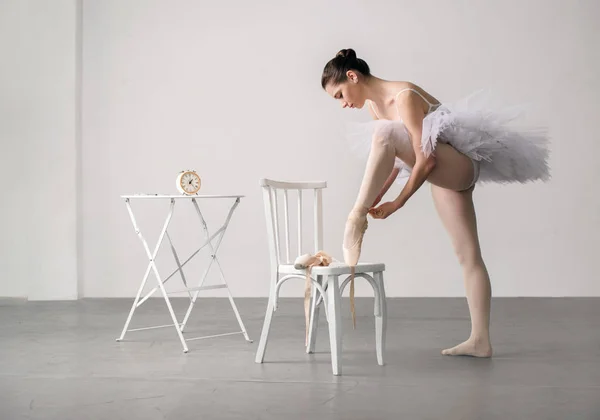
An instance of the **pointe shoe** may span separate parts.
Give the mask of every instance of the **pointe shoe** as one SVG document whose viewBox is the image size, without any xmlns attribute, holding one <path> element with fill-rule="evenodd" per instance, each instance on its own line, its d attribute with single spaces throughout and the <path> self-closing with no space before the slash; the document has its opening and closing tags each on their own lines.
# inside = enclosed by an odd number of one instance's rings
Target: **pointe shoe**
<svg viewBox="0 0 600 420">
<path fill-rule="evenodd" d="M 294 268 L 299 270 L 308 268 L 317 265 L 327 266 L 331 264 L 333 258 L 323 251 L 320 251 L 315 254 L 304 254 L 296 258 L 294 264 Z"/>
<path fill-rule="evenodd" d="M 314 266 L 329 266 L 333 260 L 333 258 L 323 251 L 320 251 L 315 254 L 304 254 L 297 257 L 294 263 L 294 268 L 298 270 L 306 269 L 305 298 L 304 297 L 305 317 L 305 344 L 307 347 L 308 343 L 310 317 L 311 282 L 310 270 Z"/>
<path fill-rule="evenodd" d="M 315 256 L 314 256 L 310 254 L 303 254 L 305 255 L 298 256 L 295 261 L 294 264 L 294 268 L 298 270 L 305 269 L 312 265 L 315 261 L 316 260 Z"/>
<path fill-rule="evenodd" d="M 356 266 L 360 256 L 363 237 L 368 227 L 367 216 L 363 216 L 353 210 L 348 217 L 345 228 L 343 248 L 343 253 L 345 264 L 352 266 Z"/>
</svg>

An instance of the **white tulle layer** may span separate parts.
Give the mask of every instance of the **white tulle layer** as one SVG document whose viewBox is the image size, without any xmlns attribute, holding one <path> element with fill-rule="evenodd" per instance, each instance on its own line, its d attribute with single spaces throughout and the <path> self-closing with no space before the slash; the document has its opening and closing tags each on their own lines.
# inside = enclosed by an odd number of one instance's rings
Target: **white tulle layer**
<svg viewBox="0 0 600 420">
<path fill-rule="evenodd" d="M 524 107 L 504 107 L 492 106 L 489 91 L 478 91 L 463 99 L 453 103 L 444 103 L 425 117 L 423 124 L 421 144 L 422 150 L 426 156 L 434 152 L 438 141 L 449 144 L 462 153 L 474 160 L 480 162 L 480 171 L 478 183 L 492 182 L 497 183 L 524 183 L 538 180 L 545 181 L 551 177 L 548 165 L 549 149 L 549 140 L 546 128 L 516 126 L 518 119 L 523 113 Z M 381 135 L 392 136 L 397 148 L 412 147 L 408 131 L 401 120 L 377 120 L 363 123 L 352 124 L 349 134 L 352 150 L 362 158 L 366 159 L 369 153 L 373 135 L 376 131 Z M 403 183 L 410 174 L 411 168 L 396 157 L 396 167 L 401 169 L 397 180 Z"/>
</svg>

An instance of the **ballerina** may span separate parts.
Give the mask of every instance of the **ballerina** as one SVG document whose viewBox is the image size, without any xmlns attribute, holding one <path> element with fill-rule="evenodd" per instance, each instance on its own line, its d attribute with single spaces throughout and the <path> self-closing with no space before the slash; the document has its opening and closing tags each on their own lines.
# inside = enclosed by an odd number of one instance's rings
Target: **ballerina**
<svg viewBox="0 0 600 420">
<path fill-rule="evenodd" d="M 425 181 L 429 181 L 436 210 L 450 237 L 463 273 L 471 321 L 471 332 L 467 341 L 441 352 L 445 355 L 463 355 L 479 357 L 491 357 L 493 353 L 489 330 L 491 295 L 490 279 L 480 248 L 473 197 L 474 185 L 486 182 L 507 183 L 549 180 L 547 137 L 545 130 L 535 128 L 518 130 L 508 126 L 516 117 L 512 109 L 495 109 L 487 105 L 482 94 L 477 93 L 455 103 L 443 103 L 417 85 L 403 81 L 387 81 L 372 75 L 366 62 L 358 58 L 353 49 L 344 49 L 326 64 L 322 77 L 322 87 L 327 93 L 340 102 L 343 108 L 362 108 L 366 105 L 374 120 L 366 124 L 368 134 L 362 149 L 368 151 L 367 163 L 357 199 L 347 218 L 344 234 L 343 251 L 345 263 L 353 267 L 358 263 L 363 237 L 368 226 L 367 215 L 375 219 L 385 219 L 403 207 Z M 401 192 L 394 200 L 379 204 L 395 179 L 406 181 Z"/>
</svg>

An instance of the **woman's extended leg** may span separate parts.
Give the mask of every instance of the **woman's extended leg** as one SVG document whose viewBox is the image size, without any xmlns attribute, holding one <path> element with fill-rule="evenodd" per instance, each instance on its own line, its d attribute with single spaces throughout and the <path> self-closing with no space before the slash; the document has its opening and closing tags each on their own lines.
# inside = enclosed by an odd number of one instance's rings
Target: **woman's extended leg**
<svg viewBox="0 0 600 420">
<path fill-rule="evenodd" d="M 396 156 L 410 167 L 414 166 L 416 158 L 412 145 L 403 139 L 402 135 L 394 130 L 398 129 L 387 125 L 382 125 L 376 128 L 372 139 L 371 148 L 358 196 L 346 222 L 343 244 L 344 259 L 347 264 L 353 266 L 357 264 L 360 254 L 363 235 L 367 227 L 367 213 L 384 186 L 394 167 Z M 449 145 L 440 142 L 436 147 L 435 155 L 437 164 L 428 179 L 433 184 L 453 190 L 462 190 L 470 186 L 474 173 L 474 168 L 470 158 L 459 152 Z"/>
<path fill-rule="evenodd" d="M 471 321 L 471 333 L 467 341 L 452 348 L 441 351 L 446 355 L 464 355 L 480 357 L 491 357 L 492 351 L 489 329 L 491 298 L 491 286 L 489 276 L 484 262 L 481 253 L 477 229 L 476 216 L 472 196 L 473 188 L 461 192 L 455 191 L 432 185 L 432 190 L 435 206 L 444 226 L 449 234 L 463 272 L 465 286 Z"/>
<path fill-rule="evenodd" d="M 396 153 L 392 138 L 389 133 L 381 132 L 376 132 L 372 140 L 371 151 L 366 166 L 365 171 L 356 202 L 348 217 L 345 228 L 343 244 L 343 250 L 345 263 L 352 266 L 357 264 L 360 254 L 362 238 L 367 225 L 367 219 L 368 210 L 373 204 L 393 169 Z"/>
</svg>

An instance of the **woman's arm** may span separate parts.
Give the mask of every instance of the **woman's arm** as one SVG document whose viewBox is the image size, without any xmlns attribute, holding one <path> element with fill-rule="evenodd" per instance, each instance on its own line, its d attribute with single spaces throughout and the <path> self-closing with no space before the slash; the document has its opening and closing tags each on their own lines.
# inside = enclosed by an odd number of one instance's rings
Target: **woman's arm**
<svg viewBox="0 0 600 420">
<path fill-rule="evenodd" d="M 383 198 L 383 197 L 387 192 L 397 177 L 399 173 L 400 169 L 398 168 L 393 168 L 392 172 L 391 173 L 387 179 L 381 191 L 372 205 L 372 207 L 376 206 Z"/>
<path fill-rule="evenodd" d="M 422 106 L 422 99 L 412 92 L 408 92 L 399 100 L 398 107 L 402 119 L 409 133 L 416 160 L 406 184 L 396 199 L 390 203 L 384 203 L 380 209 L 375 209 L 372 213 L 373 217 L 378 218 L 385 218 L 400 208 L 403 207 L 410 197 L 421 187 L 435 167 L 436 161 L 433 154 L 426 158 L 423 153 L 421 147 L 422 124 L 425 115 Z"/>
</svg>

